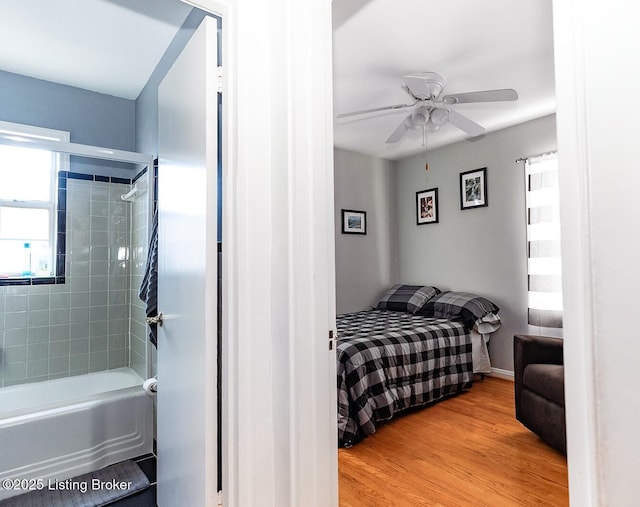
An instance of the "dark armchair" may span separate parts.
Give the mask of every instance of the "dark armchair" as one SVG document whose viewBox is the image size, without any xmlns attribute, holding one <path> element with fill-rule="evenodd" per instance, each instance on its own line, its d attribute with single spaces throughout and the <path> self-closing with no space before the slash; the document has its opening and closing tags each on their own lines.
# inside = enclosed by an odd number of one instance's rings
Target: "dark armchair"
<svg viewBox="0 0 640 507">
<path fill-rule="evenodd" d="M 515 405 L 516 417 L 522 424 L 535 433 L 544 441 L 552 447 L 566 455 L 566 435 L 563 356 L 563 339 L 529 335 L 514 335 L 514 359 Z"/>
</svg>

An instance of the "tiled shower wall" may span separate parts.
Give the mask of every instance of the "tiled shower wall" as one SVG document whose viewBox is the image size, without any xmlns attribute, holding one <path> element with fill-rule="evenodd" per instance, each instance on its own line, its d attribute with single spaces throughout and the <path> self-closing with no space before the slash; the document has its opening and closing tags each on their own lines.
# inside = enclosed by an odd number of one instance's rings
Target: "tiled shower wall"
<svg viewBox="0 0 640 507">
<path fill-rule="evenodd" d="M 145 321 L 146 313 L 146 305 L 138 297 L 139 289 L 145 273 L 149 240 L 148 236 L 149 222 L 149 197 L 147 189 L 152 188 L 150 182 L 152 177 L 150 172 L 145 172 L 136 181 L 141 193 L 131 204 L 131 260 L 130 267 L 131 271 L 130 306 L 131 315 L 130 326 L 130 344 L 131 348 L 130 365 L 142 378 L 147 378 L 146 364 L 147 326 Z"/>
<path fill-rule="evenodd" d="M 131 365 L 144 377 L 144 345 L 131 340 L 131 352 L 129 336 L 130 316 L 135 316 L 141 307 L 137 302 L 137 288 L 141 259 L 146 257 L 146 238 L 145 197 L 133 203 L 122 202 L 121 196 L 131 188 L 128 184 L 69 179 L 67 185 L 67 232 L 66 279 L 64 285 L 0 286 L 0 342 L 1 348 L 0 387 L 94 372 Z M 144 225 L 135 225 L 131 235 L 132 213 Z M 133 237 L 135 242 L 133 264 L 131 243 Z"/>
</svg>

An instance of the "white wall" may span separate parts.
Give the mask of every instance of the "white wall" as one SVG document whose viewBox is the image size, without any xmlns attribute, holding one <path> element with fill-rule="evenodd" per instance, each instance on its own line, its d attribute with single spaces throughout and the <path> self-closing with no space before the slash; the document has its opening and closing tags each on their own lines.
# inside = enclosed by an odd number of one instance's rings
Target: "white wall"
<svg viewBox="0 0 640 507">
<path fill-rule="evenodd" d="M 362 310 L 375 305 L 382 293 L 396 281 L 397 275 L 398 242 L 397 238 L 395 197 L 396 192 L 394 164 L 390 161 L 376 158 L 341 149 L 334 149 L 334 155 L 336 280 L 336 298 L 337 314 Z M 347 209 L 367 211 L 367 235 L 341 234 L 341 209 Z"/>
<path fill-rule="evenodd" d="M 445 290 L 460 290 L 473 292 L 491 299 L 500 307 L 503 326 L 490 340 L 490 353 L 493 367 L 513 371 L 512 339 L 515 333 L 536 332 L 527 325 L 527 286 L 525 210 L 523 164 L 514 162 L 518 158 L 556 149 L 555 116 L 552 115 L 489 134 L 475 143 L 461 142 L 434 150 L 428 154 L 429 171 L 425 172 L 424 155 L 417 155 L 397 162 L 397 187 L 399 246 L 399 278 L 406 283 L 427 283 Z M 459 187 L 459 173 L 483 167 L 487 167 L 488 207 L 464 210 L 460 210 Z M 416 192 L 435 187 L 439 189 L 439 224 L 416 225 Z"/>
<path fill-rule="evenodd" d="M 332 141 L 333 109 L 331 97 L 331 0 L 292 2 L 288 0 L 218 0 L 229 6 L 230 15 L 223 18 L 224 67 L 223 144 L 224 189 L 223 288 L 223 485 L 225 506 L 337 507 L 337 404 L 335 347 L 329 348 L 329 330 L 335 330 L 334 304 L 333 163 Z"/>
</svg>

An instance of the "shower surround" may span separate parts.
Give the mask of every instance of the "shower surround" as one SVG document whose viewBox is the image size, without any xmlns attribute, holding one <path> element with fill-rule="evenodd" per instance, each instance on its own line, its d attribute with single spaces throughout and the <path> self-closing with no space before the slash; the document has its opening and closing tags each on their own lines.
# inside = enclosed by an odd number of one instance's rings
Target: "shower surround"
<svg viewBox="0 0 640 507">
<path fill-rule="evenodd" d="M 65 223 L 59 225 L 58 241 L 65 241 L 65 272 L 64 283 L 41 285 L 14 285 L 0 286 L 0 387 L 72 376 L 130 366 L 144 379 L 146 375 L 146 348 L 144 324 L 144 308 L 137 298 L 137 290 L 146 259 L 148 222 L 148 200 L 145 193 L 132 202 L 125 202 L 120 198 L 132 188 L 130 180 L 66 172 L 66 189 L 61 186 L 59 198 L 66 204 L 66 212 L 61 218 Z M 139 175 L 139 182 L 146 182 L 147 172 Z"/>
</svg>

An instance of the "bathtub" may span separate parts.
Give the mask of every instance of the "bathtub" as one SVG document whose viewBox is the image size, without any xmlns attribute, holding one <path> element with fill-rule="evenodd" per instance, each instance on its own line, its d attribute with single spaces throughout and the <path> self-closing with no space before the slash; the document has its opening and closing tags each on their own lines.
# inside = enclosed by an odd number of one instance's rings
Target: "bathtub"
<svg viewBox="0 0 640 507">
<path fill-rule="evenodd" d="M 114 463 L 152 452 L 153 440 L 152 401 L 142 389 L 142 380 L 131 368 L 121 368 L 108 371 L 0 389 L 0 500 L 23 491 L 8 491 L 1 486 L 4 479 L 41 479 L 46 485 L 49 480 L 62 480 L 102 468 Z"/>
</svg>

